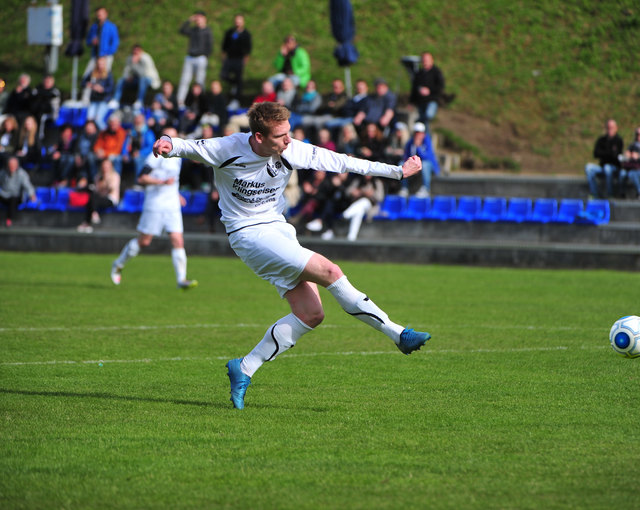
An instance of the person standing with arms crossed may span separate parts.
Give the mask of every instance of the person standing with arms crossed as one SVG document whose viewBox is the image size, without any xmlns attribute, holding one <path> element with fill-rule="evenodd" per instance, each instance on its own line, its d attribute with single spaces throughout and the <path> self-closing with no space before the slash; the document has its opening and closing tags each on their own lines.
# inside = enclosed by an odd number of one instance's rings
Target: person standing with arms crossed
<svg viewBox="0 0 640 510">
<path fill-rule="evenodd" d="M 251 132 L 203 140 L 186 140 L 164 136 L 154 143 L 154 154 L 165 157 L 189 158 L 213 166 L 220 197 L 221 219 L 226 229 L 232 249 L 257 275 L 273 284 L 290 305 L 291 312 L 274 323 L 253 350 L 243 358 L 232 359 L 226 364 L 231 388 L 231 400 L 235 408 L 243 410 L 245 393 L 253 375 L 263 364 L 295 345 L 296 341 L 321 323 L 325 316 L 317 285 L 325 286 L 346 312 L 388 336 L 405 355 L 420 349 L 431 336 L 427 333 L 417 332 L 392 322 L 384 311 L 351 284 L 338 265 L 321 255 L 301 246 L 296 237 L 295 228 L 287 222 L 282 214 L 286 204 L 283 192 L 292 173 L 299 169 L 326 170 L 339 173 L 351 172 L 363 175 L 382 176 L 397 179 L 410 176 L 420 171 L 421 163 L 418 157 L 409 158 L 402 167 L 357 159 L 290 138 L 289 112 L 284 106 L 271 102 L 253 104 L 248 113 Z"/>
<path fill-rule="evenodd" d="M 198 286 L 197 280 L 187 280 L 187 256 L 184 248 L 183 225 L 181 206 L 185 204 L 185 200 L 179 193 L 179 179 L 182 163 L 180 159 L 171 159 L 157 158 L 151 153 L 147 158 L 141 173 L 138 179 L 138 183 L 145 186 L 145 196 L 142 213 L 137 228 L 139 234 L 125 245 L 117 259 L 113 262 L 110 277 L 115 286 L 121 283 L 121 272 L 128 260 L 138 255 L 140 250 L 149 246 L 154 236 L 162 235 L 163 230 L 168 232 L 172 247 L 171 256 L 178 288 L 186 290 Z M 166 128 L 162 134 L 172 137 L 177 136 L 177 131 L 173 128 Z"/>
<path fill-rule="evenodd" d="M 208 58 L 212 51 L 213 47 L 213 37 L 211 29 L 207 25 L 207 21 L 206 14 L 202 11 L 197 11 L 188 20 L 184 22 L 180 29 L 180 34 L 187 36 L 189 40 L 187 55 L 185 56 L 177 94 L 178 105 L 183 107 L 190 85 L 195 73 L 195 81 L 201 85 L 203 90 L 205 89 L 206 74 L 208 63 Z"/>
<path fill-rule="evenodd" d="M 229 109 L 237 109 L 240 105 L 242 99 L 243 85 L 243 78 L 244 68 L 249 58 L 252 48 L 252 38 L 250 32 L 246 29 L 244 16 L 241 14 L 237 14 L 234 19 L 234 27 L 228 29 L 225 34 L 222 47 L 223 56 L 222 67 L 220 74 L 220 78 L 228 82 L 230 86 L 229 96 L 235 103 L 231 105 L 235 107 Z"/>
</svg>

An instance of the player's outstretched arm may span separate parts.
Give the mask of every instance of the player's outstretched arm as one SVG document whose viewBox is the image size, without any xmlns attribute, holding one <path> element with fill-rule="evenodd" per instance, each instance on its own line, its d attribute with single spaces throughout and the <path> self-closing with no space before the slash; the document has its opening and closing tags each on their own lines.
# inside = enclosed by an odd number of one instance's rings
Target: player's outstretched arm
<svg viewBox="0 0 640 510">
<path fill-rule="evenodd" d="M 173 149 L 173 145 L 169 136 L 163 136 L 156 141 L 153 146 L 153 153 L 155 157 L 161 155 L 163 156 L 169 153 Z"/>
<path fill-rule="evenodd" d="M 409 177 L 421 171 L 422 167 L 422 160 L 418 156 L 414 155 L 407 159 L 402 166 L 403 174 L 403 178 Z"/>
</svg>

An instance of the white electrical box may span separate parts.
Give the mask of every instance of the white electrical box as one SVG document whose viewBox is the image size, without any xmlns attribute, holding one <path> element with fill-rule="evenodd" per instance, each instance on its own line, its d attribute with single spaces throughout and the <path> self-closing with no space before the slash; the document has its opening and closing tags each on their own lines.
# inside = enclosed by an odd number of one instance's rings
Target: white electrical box
<svg viewBox="0 0 640 510">
<path fill-rule="evenodd" d="M 63 42 L 63 22 L 62 5 L 55 5 L 46 7 L 28 7 L 27 40 L 28 44 L 33 45 L 46 45 L 61 46 Z"/>
</svg>

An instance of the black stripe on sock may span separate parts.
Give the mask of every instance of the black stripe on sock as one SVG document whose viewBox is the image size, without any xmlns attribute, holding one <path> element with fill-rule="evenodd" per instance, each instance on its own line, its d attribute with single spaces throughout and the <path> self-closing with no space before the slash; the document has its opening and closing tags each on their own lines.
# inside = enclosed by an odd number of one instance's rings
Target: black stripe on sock
<svg viewBox="0 0 640 510">
<path fill-rule="evenodd" d="M 274 332 L 275 328 L 277 324 L 276 324 L 272 327 L 271 332 L 271 336 L 276 346 L 276 348 L 274 352 L 266 361 L 270 361 L 276 356 L 279 351 L 279 344 L 275 337 Z"/>
</svg>

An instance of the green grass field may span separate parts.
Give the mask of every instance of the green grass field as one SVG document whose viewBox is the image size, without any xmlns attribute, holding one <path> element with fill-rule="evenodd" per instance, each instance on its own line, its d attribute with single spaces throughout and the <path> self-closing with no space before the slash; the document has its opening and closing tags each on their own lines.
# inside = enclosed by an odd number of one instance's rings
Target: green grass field
<svg viewBox="0 0 640 510">
<path fill-rule="evenodd" d="M 640 274 L 598 271 L 549 271 L 342 263 L 345 273 L 397 321 L 430 331 L 434 337 L 422 351 L 403 357 L 387 338 L 343 313 L 324 290 L 326 322 L 285 355 L 264 366 L 253 379 L 243 412 L 231 408 L 225 360 L 248 353 L 270 324 L 289 310 L 272 287 L 254 277 L 239 260 L 191 257 L 188 271 L 201 285 L 190 293 L 176 290 L 169 256 L 139 256 L 126 267 L 122 286 L 114 288 L 108 277 L 111 255 L 0 253 L 0 508 L 401 508 L 628 509 L 640 507 L 639 361 L 620 358 L 608 347 L 608 327 L 620 316 L 639 312 L 637 296 Z"/>
</svg>

